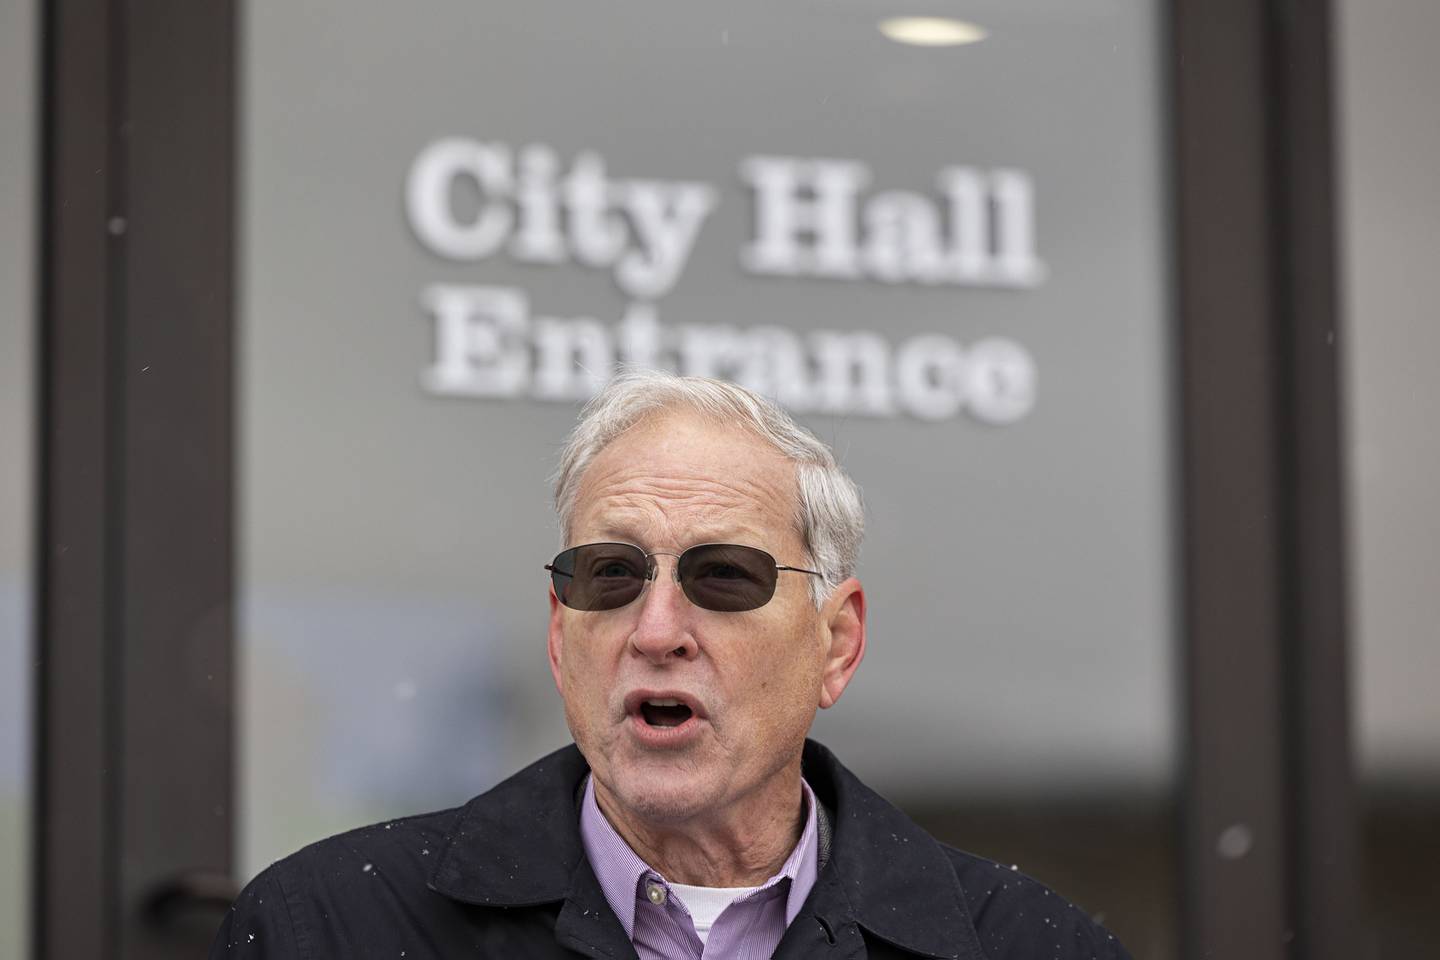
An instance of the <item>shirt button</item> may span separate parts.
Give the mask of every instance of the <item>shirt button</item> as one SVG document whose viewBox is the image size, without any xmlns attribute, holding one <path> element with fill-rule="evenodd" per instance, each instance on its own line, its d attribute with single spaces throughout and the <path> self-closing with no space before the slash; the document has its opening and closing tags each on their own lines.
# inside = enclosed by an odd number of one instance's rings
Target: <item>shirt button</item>
<svg viewBox="0 0 1440 960">
<path fill-rule="evenodd" d="M 647 897 L 653 904 L 660 905 L 665 903 L 667 894 L 665 888 L 660 884 L 653 882 L 647 882 Z"/>
</svg>

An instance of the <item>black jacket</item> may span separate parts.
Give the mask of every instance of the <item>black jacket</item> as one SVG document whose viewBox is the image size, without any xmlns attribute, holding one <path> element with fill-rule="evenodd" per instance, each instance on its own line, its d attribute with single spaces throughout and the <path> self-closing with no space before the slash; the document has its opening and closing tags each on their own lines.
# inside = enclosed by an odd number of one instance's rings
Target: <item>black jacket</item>
<svg viewBox="0 0 1440 960">
<path fill-rule="evenodd" d="M 316 843 L 266 869 L 240 894 L 212 946 L 211 960 L 358 958 L 433 960 L 444 957 L 533 958 L 565 957 L 634 958 L 635 953 L 583 854 L 579 831 L 578 788 L 588 771 L 583 757 L 573 745 L 550 755 L 460 808 L 368 826 Z M 1120 944 L 1082 911 L 1014 869 L 941 845 L 845 769 L 826 748 L 807 740 L 803 761 L 805 778 L 828 813 L 831 828 L 816 886 L 777 947 L 776 958 L 879 958 L 942 957 L 985 960 L 1129 960 Z"/>
</svg>

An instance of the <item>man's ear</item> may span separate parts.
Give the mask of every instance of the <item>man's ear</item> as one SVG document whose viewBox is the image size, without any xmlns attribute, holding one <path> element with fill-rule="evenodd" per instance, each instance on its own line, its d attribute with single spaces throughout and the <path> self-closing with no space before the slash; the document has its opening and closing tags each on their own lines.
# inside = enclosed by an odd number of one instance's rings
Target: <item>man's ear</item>
<svg viewBox="0 0 1440 960">
<path fill-rule="evenodd" d="M 846 580 L 833 591 L 821 612 L 824 635 L 828 641 L 826 656 L 821 682 L 819 706 L 826 710 L 837 702 L 862 660 L 866 649 L 865 619 L 866 609 L 863 589 L 858 579 L 852 577 Z"/>
<path fill-rule="evenodd" d="M 563 685 L 561 669 L 563 654 L 563 632 L 562 621 L 563 609 L 551 585 L 548 589 L 550 612 L 547 643 L 547 656 L 557 690 L 563 695 Z"/>
</svg>

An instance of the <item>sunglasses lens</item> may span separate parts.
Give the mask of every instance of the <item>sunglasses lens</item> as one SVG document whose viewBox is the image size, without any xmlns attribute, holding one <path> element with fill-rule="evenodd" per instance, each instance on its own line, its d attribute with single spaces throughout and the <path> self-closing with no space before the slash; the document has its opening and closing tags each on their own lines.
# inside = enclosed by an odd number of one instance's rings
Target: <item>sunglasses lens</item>
<svg viewBox="0 0 1440 960">
<path fill-rule="evenodd" d="M 645 554 L 638 548 L 630 545 L 613 543 L 599 543 L 574 547 L 561 552 L 552 563 L 552 580 L 557 598 L 566 606 L 583 611 L 611 610 L 627 605 L 639 596 L 646 582 L 648 565 Z"/>
<path fill-rule="evenodd" d="M 721 544 L 697 546 L 685 551 L 678 560 L 679 579 L 686 596 L 696 605 L 709 610 L 728 612 L 748 611 L 764 606 L 773 597 L 778 574 L 774 558 L 764 551 L 746 546 Z"/>
</svg>

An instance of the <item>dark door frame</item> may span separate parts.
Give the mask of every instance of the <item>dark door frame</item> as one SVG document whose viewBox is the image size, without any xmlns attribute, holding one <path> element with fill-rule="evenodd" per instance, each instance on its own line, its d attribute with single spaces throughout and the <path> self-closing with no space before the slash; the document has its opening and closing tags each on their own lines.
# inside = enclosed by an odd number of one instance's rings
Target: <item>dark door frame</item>
<svg viewBox="0 0 1440 960">
<path fill-rule="evenodd" d="M 35 957 L 150 958 L 193 956 L 199 934 L 183 932 L 186 909 L 223 903 L 233 862 L 234 337 L 237 43 L 234 0 L 55 0 L 45 6 L 43 32 L 39 481 Z M 1345 648 L 1330 4 L 1274 0 L 1171 0 L 1169 15 L 1180 470 L 1186 772 L 1183 793 L 1185 956 L 1248 960 L 1353 957 L 1356 942 L 1356 828 L 1352 798 Z"/>
<path fill-rule="evenodd" d="M 235 7 L 227 0 L 56 0 L 44 6 L 42 28 L 39 453 L 37 759 L 34 870 L 35 955 L 48 958 L 141 958 L 195 955 L 186 924 L 218 925 L 218 912 L 199 920 L 190 913 L 216 897 L 232 864 L 233 420 L 233 334 L 235 134 Z"/>
<path fill-rule="evenodd" d="M 1183 934 L 1187 956 L 1246 960 L 1288 957 L 1334 960 L 1358 956 L 1358 862 L 1346 670 L 1335 191 L 1330 3 L 1283 0 L 1177 0 L 1172 12 L 1173 129 L 1182 466 L 1185 734 Z"/>
</svg>

